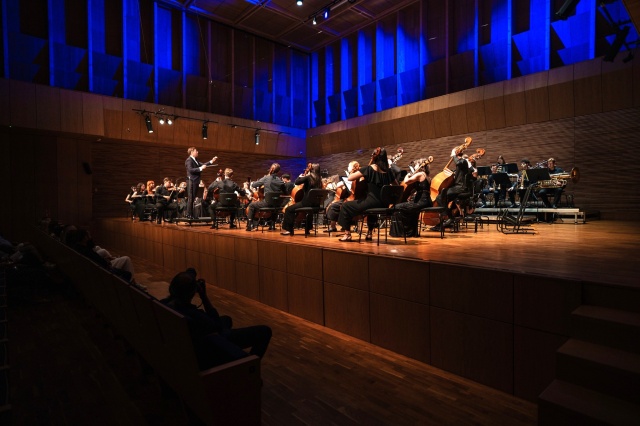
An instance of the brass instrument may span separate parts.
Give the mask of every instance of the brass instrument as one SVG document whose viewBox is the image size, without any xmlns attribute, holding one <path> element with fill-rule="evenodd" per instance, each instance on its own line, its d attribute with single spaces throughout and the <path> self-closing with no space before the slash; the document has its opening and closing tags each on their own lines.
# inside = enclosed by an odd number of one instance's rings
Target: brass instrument
<svg viewBox="0 0 640 426">
<path fill-rule="evenodd" d="M 544 180 L 539 182 L 539 186 L 542 188 L 565 188 L 569 180 L 576 184 L 579 180 L 580 174 L 578 168 L 574 167 L 569 173 L 562 173 L 554 174 L 550 175 L 551 179 L 549 180 Z"/>
</svg>

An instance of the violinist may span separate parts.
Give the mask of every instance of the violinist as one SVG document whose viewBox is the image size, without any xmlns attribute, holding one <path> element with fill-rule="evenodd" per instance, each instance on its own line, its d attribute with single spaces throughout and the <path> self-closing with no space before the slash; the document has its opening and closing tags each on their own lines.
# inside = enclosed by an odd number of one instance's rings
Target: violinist
<svg viewBox="0 0 640 426">
<path fill-rule="evenodd" d="M 232 180 L 233 174 L 233 170 L 230 168 L 226 168 L 223 173 L 224 179 L 214 181 L 209 187 L 209 193 L 212 194 L 213 201 L 208 208 L 209 216 L 213 218 L 213 224 L 210 229 L 217 229 L 216 214 L 216 204 L 217 200 L 215 194 L 232 193 L 241 194 L 239 193 L 245 194 L 245 190 Z M 238 212 L 234 211 L 230 213 L 230 228 L 236 228 L 235 219 Z M 239 207 L 240 203 L 238 199 L 237 206 Z"/>
<path fill-rule="evenodd" d="M 364 178 L 364 182 L 359 182 L 359 185 L 365 183 L 368 191 L 365 198 L 344 202 L 340 211 L 338 222 L 346 234 L 339 240 L 345 242 L 352 241 L 351 230 L 351 226 L 354 218 L 366 210 L 372 208 L 381 207 L 381 202 L 380 195 L 383 186 L 396 183 L 395 178 L 390 171 L 386 149 L 378 147 L 373 153 L 369 165 L 350 174 L 348 178 L 351 182 Z M 372 232 L 375 225 L 371 217 L 367 218 L 368 226 L 368 230 L 365 240 L 372 241 Z"/>
<path fill-rule="evenodd" d="M 406 188 L 411 188 L 411 193 L 406 202 L 396 204 L 395 208 L 399 211 L 399 215 L 400 221 L 392 222 L 390 235 L 396 237 L 413 237 L 417 236 L 418 230 L 418 220 L 421 208 L 431 207 L 433 203 L 430 197 L 430 188 L 431 180 L 429 176 L 430 172 L 428 163 L 431 162 L 426 158 L 421 158 L 414 161 L 410 168 L 412 172 L 405 174 L 402 185 Z"/>
<path fill-rule="evenodd" d="M 157 212 L 157 223 L 161 224 L 165 214 L 165 210 L 169 212 L 169 217 L 168 222 L 173 222 L 176 216 L 178 207 L 176 200 L 176 188 L 169 177 L 165 177 L 163 180 L 163 184 L 159 185 L 156 189 L 156 205 L 155 205 Z"/>
<path fill-rule="evenodd" d="M 315 163 L 310 165 L 306 173 L 298 177 L 294 183 L 297 186 L 302 184 L 302 190 L 304 194 L 307 194 L 310 189 L 317 188 L 322 188 L 322 179 L 320 175 L 320 168 L 319 164 Z M 302 200 L 289 206 L 285 210 L 282 225 L 282 230 L 281 235 L 285 235 L 294 236 L 294 223 L 297 209 L 303 207 L 303 203 Z M 309 234 L 313 224 L 311 221 L 305 221 L 305 234 Z"/>
<path fill-rule="evenodd" d="M 267 175 L 257 181 L 251 183 L 250 188 L 256 188 L 264 187 L 265 196 L 272 192 L 284 192 L 284 182 L 276 175 L 280 170 L 280 165 L 274 162 L 271 166 Z M 260 208 L 267 207 L 268 203 L 263 200 L 251 202 L 247 208 L 247 224 L 246 231 L 252 231 L 257 229 L 257 223 L 254 222 L 255 211 Z M 275 224 L 273 221 L 270 225 L 269 230 L 275 230 Z"/>
<path fill-rule="evenodd" d="M 132 200 L 131 204 L 134 215 L 138 217 L 140 221 L 144 221 L 144 212 L 146 204 L 147 194 L 146 188 L 146 184 L 142 182 L 137 184 L 133 193 L 129 198 Z"/>
</svg>

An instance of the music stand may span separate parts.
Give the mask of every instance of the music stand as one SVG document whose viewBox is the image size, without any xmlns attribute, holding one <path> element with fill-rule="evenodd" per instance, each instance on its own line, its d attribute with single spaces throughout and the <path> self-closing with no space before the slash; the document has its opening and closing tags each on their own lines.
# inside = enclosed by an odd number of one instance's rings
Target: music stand
<svg viewBox="0 0 640 426">
<path fill-rule="evenodd" d="M 486 176 L 491 175 L 491 167 L 487 166 L 481 166 L 477 167 L 477 172 L 479 176 Z"/>
<path fill-rule="evenodd" d="M 505 172 L 509 174 L 517 174 L 519 170 L 518 171 L 518 167 L 517 163 L 507 163 L 500 166 L 499 167 L 502 172 Z"/>
<path fill-rule="evenodd" d="M 551 179 L 550 174 L 548 168 L 539 168 L 537 169 L 530 169 L 526 170 L 527 179 L 530 186 L 540 181 L 549 180 Z"/>
<path fill-rule="evenodd" d="M 511 182 L 509 177 L 507 173 L 501 172 L 492 174 L 491 175 L 497 187 L 499 185 L 502 189 L 506 189 L 510 187 L 511 186 Z"/>
</svg>

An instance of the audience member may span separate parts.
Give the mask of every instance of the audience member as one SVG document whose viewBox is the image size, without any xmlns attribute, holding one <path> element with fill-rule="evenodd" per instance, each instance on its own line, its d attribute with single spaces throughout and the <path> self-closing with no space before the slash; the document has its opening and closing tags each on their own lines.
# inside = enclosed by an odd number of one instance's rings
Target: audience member
<svg viewBox="0 0 640 426">
<path fill-rule="evenodd" d="M 252 326 L 234 329 L 231 318 L 227 316 L 221 316 L 211 302 L 206 292 L 206 285 L 203 279 L 197 279 L 196 269 L 190 268 L 183 272 L 178 273 L 172 280 L 169 287 L 169 297 L 161 301 L 182 315 L 187 319 L 199 365 L 202 370 L 243 358 L 251 354 L 262 358 L 266 351 L 272 335 L 270 327 L 263 325 Z M 191 302 L 197 292 L 201 300 L 204 311 Z M 244 349 L 246 348 L 251 348 L 248 354 Z"/>
</svg>

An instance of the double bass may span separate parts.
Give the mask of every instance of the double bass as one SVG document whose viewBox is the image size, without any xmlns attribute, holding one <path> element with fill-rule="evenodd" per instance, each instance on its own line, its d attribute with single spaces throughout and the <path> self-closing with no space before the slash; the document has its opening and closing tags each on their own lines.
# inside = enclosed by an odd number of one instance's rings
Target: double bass
<svg viewBox="0 0 640 426">
<path fill-rule="evenodd" d="M 448 162 L 445 166 L 442 172 L 440 172 L 432 179 L 430 187 L 430 194 L 431 198 L 434 203 L 434 206 L 437 206 L 436 201 L 437 197 L 443 189 L 449 188 L 453 184 L 454 176 L 454 171 L 448 168 L 453 160 L 453 157 L 451 157 Z M 460 153 L 467 149 L 472 142 L 472 137 L 466 137 L 463 144 L 456 148 L 456 152 Z"/>
</svg>

